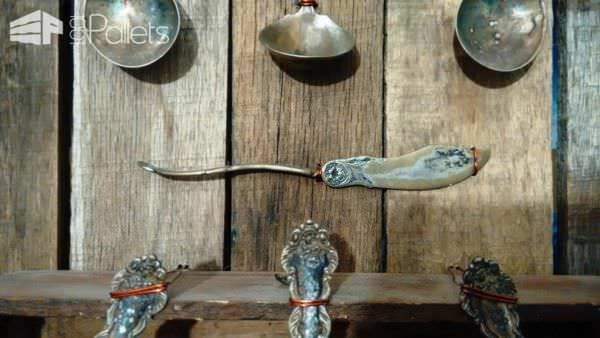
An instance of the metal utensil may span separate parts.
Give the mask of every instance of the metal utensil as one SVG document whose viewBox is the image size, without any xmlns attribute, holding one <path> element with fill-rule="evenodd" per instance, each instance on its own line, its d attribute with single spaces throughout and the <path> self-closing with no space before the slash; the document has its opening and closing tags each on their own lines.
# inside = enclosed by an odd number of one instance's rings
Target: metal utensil
<svg viewBox="0 0 600 338">
<path fill-rule="evenodd" d="M 330 244 L 328 230 L 310 220 L 295 229 L 288 244 L 284 249 L 281 256 L 281 263 L 285 273 L 285 284 L 289 286 L 290 296 L 290 303 L 293 307 L 288 323 L 290 336 L 294 338 L 324 338 L 329 337 L 331 330 L 331 320 L 326 307 L 329 303 L 331 292 L 331 280 L 338 265 L 338 254 L 335 248 Z"/>
<path fill-rule="evenodd" d="M 148 171 L 165 177 L 176 178 L 186 177 L 209 178 L 216 175 L 230 174 L 248 172 L 258 172 L 271 171 L 321 179 L 329 186 L 333 188 L 340 188 L 354 186 L 361 186 L 371 188 L 403 190 L 428 190 L 444 188 L 461 182 L 474 175 L 485 166 L 491 155 L 490 150 L 481 150 L 474 148 L 436 145 L 427 147 L 407 155 L 395 158 L 358 157 L 347 159 L 333 160 L 316 169 L 303 169 L 278 165 L 238 165 L 206 170 L 179 171 L 161 168 L 145 162 L 138 162 L 139 166 Z"/>
<path fill-rule="evenodd" d="M 313 0 L 299 0 L 298 5 L 301 9 L 295 14 L 286 16 L 275 23 L 268 26 L 261 31 L 259 38 L 262 44 L 274 55 L 293 60 L 306 60 L 331 59 L 348 53 L 355 47 L 355 39 L 353 35 L 338 25 L 325 15 L 320 15 L 316 13 L 317 2 Z"/>
<path fill-rule="evenodd" d="M 533 61 L 541 49 L 546 29 L 546 9 L 544 0 L 463 0 L 459 8 L 456 21 L 456 32 L 458 40 L 467 54 L 478 63 L 490 69 L 501 72 L 511 72 L 524 67 Z"/>
<path fill-rule="evenodd" d="M 90 42 L 97 52 L 113 64 L 126 68 L 140 68 L 153 63 L 165 55 L 173 45 L 178 35 L 180 28 L 180 13 L 175 0 L 87 0 L 84 6 L 86 31 Z"/>
<path fill-rule="evenodd" d="M 472 317 L 485 337 L 491 338 L 504 337 L 523 338 L 519 325 L 520 321 L 517 309 L 517 289 L 511 277 L 504 273 L 496 261 L 476 256 L 466 270 L 456 266 L 448 267 L 453 279 L 460 287 L 460 299 L 461 307 L 468 315 Z M 462 281 L 458 282 L 454 271 L 463 272 Z"/>
<path fill-rule="evenodd" d="M 168 302 L 168 296 L 166 288 L 162 288 L 166 280 L 167 272 L 163 267 L 162 262 L 153 255 L 136 258 L 132 261 L 122 270 L 115 275 L 112 283 L 112 303 L 107 312 L 105 328 L 99 333 L 94 338 L 123 337 L 139 337 L 146 327 L 152 316 L 162 311 Z M 133 295 L 126 297 L 117 297 L 113 295 L 120 292 L 129 292 Z M 137 294 L 132 290 L 141 290 Z"/>
</svg>

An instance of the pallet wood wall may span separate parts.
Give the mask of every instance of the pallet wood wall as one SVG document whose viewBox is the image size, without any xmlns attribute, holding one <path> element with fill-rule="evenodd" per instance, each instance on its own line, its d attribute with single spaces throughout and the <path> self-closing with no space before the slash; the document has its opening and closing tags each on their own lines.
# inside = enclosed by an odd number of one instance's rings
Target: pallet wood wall
<svg viewBox="0 0 600 338">
<path fill-rule="evenodd" d="M 600 274 L 600 204 L 600 0 L 576 0 L 572 1 L 560 0 L 558 8 L 560 21 L 557 28 L 559 77 L 558 86 L 558 102 L 559 124 L 557 186 L 560 243 L 559 250 L 558 271 L 567 274 Z"/>
<path fill-rule="evenodd" d="M 524 71 L 501 77 L 473 64 L 458 46 L 451 29 L 458 1 L 374 0 L 322 0 L 320 10 L 357 35 L 357 51 L 339 64 L 326 64 L 313 73 L 274 61 L 256 39 L 261 28 L 295 9 L 288 0 L 248 1 L 178 1 L 184 13 L 183 29 L 174 50 L 158 63 L 141 71 L 126 71 L 109 64 L 86 45 L 74 46 L 73 140 L 71 165 L 70 200 L 61 205 L 59 117 L 60 107 L 58 62 L 59 44 L 40 48 L 1 40 L 0 138 L 0 186 L 0 216 L 0 271 L 58 268 L 59 251 L 70 247 L 70 267 L 79 270 L 116 270 L 135 255 L 156 251 L 169 267 L 184 263 L 198 269 L 279 270 L 279 255 L 291 228 L 310 217 L 331 227 L 341 258 L 341 271 L 440 272 L 449 263 L 465 263 L 469 256 L 479 254 L 496 257 L 510 273 L 549 274 L 552 270 L 552 185 L 550 152 L 551 54 L 549 41 L 535 63 Z M 557 188 L 561 250 L 561 273 L 599 274 L 599 213 L 600 175 L 598 142 L 600 0 L 559 1 L 561 47 L 560 155 Z M 362 189 L 334 190 L 306 179 L 269 174 L 236 177 L 228 181 L 170 181 L 150 175 L 135 167 L 136 160 L 150 160 L 162 165 L 189 168 L 253 162 L 277 163 L 313 167 L 320 161 L 356 155 L 395 156 L 436 142 L 493 146 L 493 159 L 478 177 L 445 191 L 417 193 L 389 192 Z M 9 21 L 43 6 L 46 11 L 59 17 L 59 1 L 1 1 L 0 32 L 4 33 Z M 260 327 L 206 323 L 190 331 L 235 336 L 243 329 L 279 335 L 284 323 L 256 323 Z M 80 324 L 67 321 L 50 323 L 45 335 L 49 338 L 100 326 L 100 322 Z M 58 242 L 65 224 L 59 224 L 61 208 L 70 210 L 70 244 Z M 347 329 L 347 336 L 360 336 L 364 329 Z M 78 14 L 84 1 L 75 0 Z"/>
</svg>

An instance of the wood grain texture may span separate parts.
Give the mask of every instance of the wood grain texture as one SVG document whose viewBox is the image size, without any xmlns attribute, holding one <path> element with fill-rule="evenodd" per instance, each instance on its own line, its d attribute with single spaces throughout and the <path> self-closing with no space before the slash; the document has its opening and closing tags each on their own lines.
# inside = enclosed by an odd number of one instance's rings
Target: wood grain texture
<svg viewBox="0 0 600 338">
<path fill-rule="evenodd" d="M 600 0 L 576 0 L 574 1 L 559 1 L 558 10 L 559 92 L 559 146 L 559 189 L 558 200 L 560 227 L 561 252 L 559 272 L 573 274 L 593 274 L 600 275 L 600 45 Z"/>
<path fill-rule="evenodd" d="M 233 0 L 233 118 L 232 145 L 234 164 L 251 163 L 272 163 L 314 168 L 319 161 L 362 155 L 381 156 L 382 150 L 383 0 L 337 0 L 323 1 L 318 9 L 356 35 L 357 41 L 357 52 L 336 61 L 316 65 L 275 63 L 258 40 L 258 34 L 263 27 L 296 10 L 289 0 L 255 1 Z M 379 271 L 381 261 L 381 192 L 364 189 L 334 190 L 305 178 L 268 174 L 235 177 L 232 182 L 232 270 L 279 270 L 281 252 L 293 228 L 310 218 L 329 227 L 333 236 L 331 241 L 340 253 L 340 271 Z"/>
<path fill-rule="evenodd" d="M 389 1 L 387 15 L 386 86 L 386 156 L 397 156 L 430 144 L 453 144 L 487 146 L 492 148 L 492 159 L 478 177 L 445 190 L 418 193 L 389 191 L 386 196 L 388 249 L 388 272 L 444 272 L 448 265 L 458 263 L 465 265 L 472 256 L 484 256 L 497 259 L 508 273 L 548 274 L 552 272 L 552 168 L 550 143 L 551 73 L 550 33 L 542 52 L 532 65 L 524 70 L 508 74 L 496 73 L 482 68 L 467 57 L 454 36 L 454 19 L 460 1 L 434 1 Z"/>
<path fill-rule="evenodd" d="M 194 337 L 223 338 L 282 338 L 289 337 L 287 330 L 287 322 L 251 321 L 198 321 L 190 320 L 168 321 L 153 320 L 149 324 L 147 329 L 140 338 L 190 338 Z M 432 323 L 379 323 L 375 322 L 363 323 L 352 323 L 345 321 L 334 321 L 330 338 L 344 338 L 384 337 L 388 336 L 393 332 L 399 332 L 403 337 L 436 338 L 442 336 L 450 338 L 480 338 L 481 334 L 477 326 L 471 322 L 459 323 L 440 322 Z M 46 325 L 51 331 L 45 330 L 40 336 L 39 327 L 45 322 L 40 318 L 20 318 L 0 317 L 0 326 L 9 337 L 35 338 L 92 337 L 102 328 L 103 321 L 98 319 L 74 318 L 67 318 L 55 319 L 55 323 Z M 527 337 L 536 338 L 557 338 L 568 337 L 575 334 L 579 337 L 598 337 L 600 326 L 593 323 L 524 323 L 520 326 Z"/>
<path fill-rule="evenodd" d="M 249 321 L 198 321 L 190 319 L 188 320 L 175 320 L 171 321 L 157 320 L 150 321 L 146 329 L 139 338 L 190 338 L 194 337 L 211 338 L 282 338 L 290 337 L 287 330 L 287 322 Z M 104 325 L 104 321 L 99 319 L 81 318 L 61 318 L 56 320 L 51 324 L 46 326 L 46 330 L 42 333 L 41 338 L 88 337 L 94 337 L 94 335 L 101 331 Z M 30 338 L 20 336 L 20 338 Z"/>
<path fill-rule="evenodd" d="M 342 274 L 334 275 L 332 286 L 333 293 L 328 310 L 333 319 L 354 322 L 402 322 L 409 323 L 445 321 L 450 322 L 467 322 L 471 320 L 461 310 L 459 304 L 459 287 L 446 275 L 370 274 Z M 211 272 L 189 272 L 180 277 L 169 289 L 170 300 L 166 308 L 154 318 L 161 320 L 179 319 L 208 320 L 249 320 L 278 321 L 287 320 L 289 313 L 289 290 L 277 282 L 271 273 Z M 0 276 L 0 314 L 48 317 L 77 317 L 94 318 L 103 316 L 110 303 L 108 295 L 113 273 L 65 272 L 40 272 L 16 273 Z M 600 277 L 586 276 L 514 276 L 519 298 L 519 312 L 524 322 L 587 322 L 597 320 L 600 303 Z"/>
<path fill-rule="evenodd" d="M 60 1 L 18 1 L 2 0 L 0 4 L 2 11 L 0 18 L 0 54 L 2 58 L 0 65 L 0 159 L 0 243 L 0 272 L 28 269 L 51 269 L 57 267 L 58 211 L 58 184 L 59 60 L 59 36 L 53 35 L 51 45 L 41 46 L 11 42 L 9 38 L 9 22 L 39 9 L 59 18 Z"/>
<path fill-rule="evenodd" d="M 75 50 L 75 78 L 72 168 L 71 268 L 79 270 L 119 269 L 136 256 L 154 252 L 169 269 L 179 264 L 189 264 L 192 268 L 219 269 L 223 261 L 225 190 L 224 181 L 171 181 L 146 173 L 135 165 L 137 160 L 150 160 L 161 165 L 180 167 L 221 166 L 225 164 L 226 136 L 228 6 L 227 1 L 178 1 L 183 14 L 182 29 L 174 48 L 159 62 L 142 70 L 128 71 L 112 65 L 103 59 L 88 45 L 76 45 Z M 77 13 L 81 13 L 83 1 L 77 0 Z"/>
</svg>

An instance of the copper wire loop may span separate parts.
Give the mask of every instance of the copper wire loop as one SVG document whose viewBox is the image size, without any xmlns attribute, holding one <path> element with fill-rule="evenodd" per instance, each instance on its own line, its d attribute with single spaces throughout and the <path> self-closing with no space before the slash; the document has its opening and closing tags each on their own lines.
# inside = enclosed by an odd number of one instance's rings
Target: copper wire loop
<svg viewBox="0 0 600 338">
<path fill-rule="evenodd" d="M 313 179 L 314 178 L 318 180 L 320 180 L 322 179 L 323 169 L 322 164 L 320 161 L 317 165 L 317 167 L 313 175 Z"/>
<path fill-rule="evenodd" d="M 517 304 L 519 298 L 515 297 L 508 296 L 487 292 L 482 290 L 471 286 L 466 285 L 462 285 L 460 290 L 466 294 L 472 295 L 484 299 L 504 303 L 513 304 Z"/>
<path fill-rule="evenodd" d="M 307 6 L 318 7 L 318 4 L 316 0 L 299 0 L 298 2 L 298 6 L 302 7 Z"/>
<path fill-rule="evenodd" d="M 298 307 L 310 307 L 315 306 L 328 305 L 329 303 L 329 299 L 306 300 L 300 299 L 295 299 L 291 298 L 289 301 L 291 306 Z"/>
<path fill-rule="evenodd" d="M 473 167 L 473 176 L 477 176 L 477 175 L 480 170 L 479 155 L 480 155 L 479 151 L 476 147 L 472 147 L 471 149 L 473 156 L 474 160 Z"/>
<path fill-rule="evenodd" d="M 125 290 L 114 291 L 110 293 L 111 298 L 118 299 L 134 296 L 153 294 L 160 293 L 167 289 L 168 284 L 164 283 L 159 283 L 161 284 L 157 284 L 142 288 Z"/>
</svg>

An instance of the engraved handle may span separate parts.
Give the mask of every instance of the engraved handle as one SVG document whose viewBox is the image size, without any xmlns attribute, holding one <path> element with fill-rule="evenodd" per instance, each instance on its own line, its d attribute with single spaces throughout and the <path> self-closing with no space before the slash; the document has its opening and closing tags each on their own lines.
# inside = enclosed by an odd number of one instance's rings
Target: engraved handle
<svg viewBox="0 0 600 338">
<path fill-rule="evenodd" d="M 401 190 L 429 190 L 445 188 L 461 182 L 478 173 L 490 159 L 491 151 L 486 149 L 464 148 L 466 147 L 434 145 L 400 157 L 394 158 L 357 157 L 348 159 L 336 160 L 326 163 L 322 170 L 322 178 L 325 183 L 334 188 L 340 188 L 354 186 L 362 186 L 370 188 L 375 188 Z"/>
</svg>

